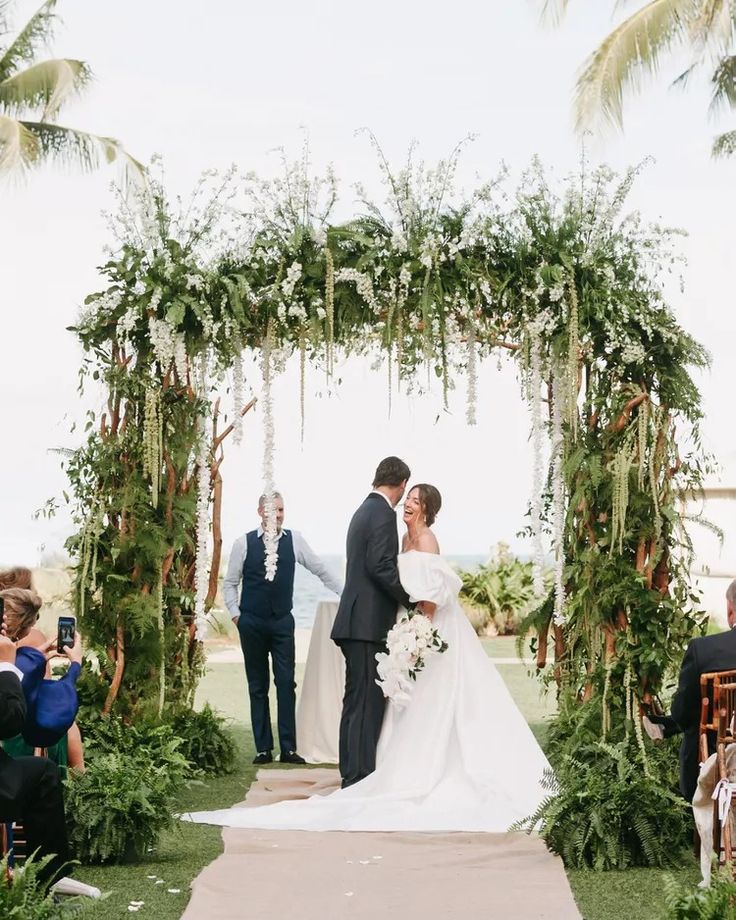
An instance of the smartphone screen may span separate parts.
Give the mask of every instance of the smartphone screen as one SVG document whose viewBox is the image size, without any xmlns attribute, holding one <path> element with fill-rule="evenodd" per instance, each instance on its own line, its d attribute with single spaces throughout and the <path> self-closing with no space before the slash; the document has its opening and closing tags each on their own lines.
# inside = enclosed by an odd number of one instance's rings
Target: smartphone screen
<svg viewBox="0 0 736 920">
<path fill-rule="evenodd" d="M 75 618 L 62 616 L 58 618 L 57 647 L 57 651 L 62 652 L 64 647 L 73 647 L 75 639 Z"/>
</svg>

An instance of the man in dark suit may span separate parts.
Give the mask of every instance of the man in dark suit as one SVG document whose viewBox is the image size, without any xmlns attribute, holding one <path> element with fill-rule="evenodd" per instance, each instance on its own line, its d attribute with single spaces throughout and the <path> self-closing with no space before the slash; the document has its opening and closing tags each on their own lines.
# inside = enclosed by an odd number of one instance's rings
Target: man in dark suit
<svg viewBox="0 0 736 920">
<path fill-rule="evenodd" d="M 726 592 L 728 631 L 691 640 L 686 651 L 680 671 L 678 687 L 672 702 L 671 717 L 649 717 L 652 722 L 661 723 L 666 737 L 682 730 L 683 736 L 680 751 L 680 786 L 683 796 L 691 802 L 697 787 L 699 771 L 699 732 L 701 696 L 700 691 L 700 676 L 705 673 L 736 669 L 736 579 L 729 586 Z"/>
<path fill-rule="evenodd" d="M 25 829 L 29 853 L 39 850 L 39 857 L 55 854 L 45 871 L 45 882 L 53 882 L 69 859 L 62 789 L 57 767 L 48 759 L 40 757 L 24 757 L 13 759 L 0 749 L 0 822 L 22 821 Z M 15 666 L 15 643 L 0 633 L 0 740 L 13 737 L 21 732 L 26 716 L 26 704 L 21 684 L 20 673 Z"/>
<path fill-rule="evenodd" d="M 403 496 L 410 473 L 408 466 L 397 457 L 388 457 L 379 464 L 373 482 L 373 490 L 354 514 L 348 530 L 346 545 L 346 579 L 331 637 L 341 649 L 346 662 L 346 679 L 339 743 L 340 769 L 343 787 L 351 786 L 375 770 L 376 750 L 384 713 L 385 699 L 376 681 L 378 676 L 376 654 L 384 650 L 387 633 L 395 623 L 399 605 L 409 607 L 410 601 L 400 582 L 398 570 L 398 539 L 395 508 Z"/>
</svg>

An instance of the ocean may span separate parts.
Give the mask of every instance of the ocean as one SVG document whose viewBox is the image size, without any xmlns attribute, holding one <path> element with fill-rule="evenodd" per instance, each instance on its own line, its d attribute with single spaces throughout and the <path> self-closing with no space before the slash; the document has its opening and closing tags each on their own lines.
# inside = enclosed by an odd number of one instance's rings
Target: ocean
<svg viewBox="0 0 736 920">
<path fill-rule="evenodd" d="M 320 600 L 336 599 L 334 595 L 313 575 L 301 566 L 297 565 L 295 574 L 294 597 L 294 612 L 296 628 L 311 628 L 313 624 L 317 606 Z M 446 557 L 454 567 L 472 571 L 488 560 L 488 555 L 463 555 Z M 342 574 L 344 570 L 344 557 L 326 555 L 322 557 L 325 563 L 333 572 Z"/>
</svg>

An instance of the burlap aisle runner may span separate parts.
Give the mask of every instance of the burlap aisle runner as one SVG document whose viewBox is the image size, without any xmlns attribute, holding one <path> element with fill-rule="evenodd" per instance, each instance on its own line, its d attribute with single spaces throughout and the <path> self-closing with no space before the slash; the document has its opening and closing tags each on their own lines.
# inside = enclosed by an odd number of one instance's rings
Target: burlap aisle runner
<svg viewBox="0 0 736 920">
<path fill-rule="evenodd" d="M 281 920 L 286 917 L 298 920 L 373 920 L 377 917 L 481 920 L 580 920 L 561 861 L 550 854 L 540 840 L 523 834 L 484 834 L 474 833 L 430 834 L 318 832 L 224 829 L 225 852 L 193 881 L 193 896 L 182 920 Z M 337 771 L 329 769 L 262 769 L 245 798 L 248 806 L 330 792 L 338 785 Z"/>
</svg>

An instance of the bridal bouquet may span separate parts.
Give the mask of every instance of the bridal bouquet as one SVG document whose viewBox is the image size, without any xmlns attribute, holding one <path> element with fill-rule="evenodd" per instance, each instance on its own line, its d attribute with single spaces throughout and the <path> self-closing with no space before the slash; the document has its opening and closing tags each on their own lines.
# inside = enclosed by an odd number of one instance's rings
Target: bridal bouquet
<svg viewBox="0 0 736 920">
<path fill-rule="evenodd" d="M 412 681 L 416 681 L 417 674 L 423 669 L 429 656 L 444 652 L 449 647 L 426 616 L 415 610 L 411 610 L 404 614 L 389 632 L 387 638 L 387 651 L 376 654 L 379 678 L 376 682 L 382 689 L 384 696 L 403 708 L 409 703 Z"/>
</svg>

